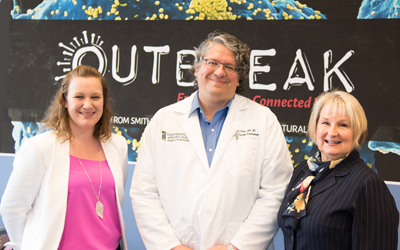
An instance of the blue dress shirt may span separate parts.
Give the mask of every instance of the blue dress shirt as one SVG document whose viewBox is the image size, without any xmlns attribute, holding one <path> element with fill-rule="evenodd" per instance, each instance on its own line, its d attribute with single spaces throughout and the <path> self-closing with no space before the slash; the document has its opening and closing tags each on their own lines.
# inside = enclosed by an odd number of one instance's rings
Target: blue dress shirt
<svg viewBox="0 0 400 250">
<path fill-rule="evenodd" d="M 191 107 L 189 114 L 189 117 L 197 109 L 199 119 L 200 127 L 201 127 L 204 144 L 206 151 L 209 167 L 211 164 L 218 141 L 223 125 L 231 104 L 234 97 L 230 99 L 226 106 L 218 110 L 214 115 L 211 122 L 207 119 L 200 105 L 198 97 L 198 92 L 197 92 Z"/>
</svg>

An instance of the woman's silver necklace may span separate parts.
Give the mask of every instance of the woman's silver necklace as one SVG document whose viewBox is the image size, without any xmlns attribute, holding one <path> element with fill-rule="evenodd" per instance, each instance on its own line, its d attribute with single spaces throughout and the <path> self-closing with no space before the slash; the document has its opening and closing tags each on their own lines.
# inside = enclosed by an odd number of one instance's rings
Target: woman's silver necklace
<svg viewBox="0 0 400 250">
<path fill-rule="evenodd" d="M 99 200 L 101 191 L 102 181 L 102 170 L 101 166 L 100 149 L 100 145 L 99 143 L 98 150 L 99 157 L 100 175 L 101 177 L 100 182 L 99 191 L 97 196 L 94 188 L 90 177 L 86 171 L 82 163 L 77 154 L 72 142 L 71 143 L 72 147 L 77 158 L 82 168 L 86 174 L 89 180 L 94 194 L 97 200 L 95 210 L 97 215 L 102 219 L 103 219 L 104 206 L 103 205 Z"/>
</svg>

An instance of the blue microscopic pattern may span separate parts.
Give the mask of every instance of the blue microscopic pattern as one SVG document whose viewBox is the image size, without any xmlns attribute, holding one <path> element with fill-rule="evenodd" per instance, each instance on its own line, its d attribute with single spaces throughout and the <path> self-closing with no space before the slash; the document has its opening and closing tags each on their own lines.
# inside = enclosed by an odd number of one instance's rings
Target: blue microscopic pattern
<svg viewBox="0 0 400 250">
<path fill-rule="evenodd" d="M 45 0 L 33 9 L 29 9 L 26 13 L 22 13 L 21 9 L 16 0 L 15 0 L 11 14 L 14 19 L 61 20 L 233 20 L 237 19 L 258 20 L 303 20 L 326 19 L 326 16 L 319 11 L 293 0 L 199 0 L 181 1 L 183 0 L 170 1 L 148 0 L 83 0 L 78 2 L 77 0 Z"/>
<path fill-rule="evenodd" d="M 395 19 L 399 18 L 399 14 L 400 2 L 399 0 L 363 0 L 359 10 L 358 17 L 356 18 L 361 19 Z"/>
<path fill-rule="evenodd" d="M 374 141 L 370 141 L 368 142 L 368 146 L 371 150 L 376 151 L 378 151 L 383 154 L 392 153 L 399 155 L 400 155 L 400 143 L 398 142 L 392 142 Z"/>
</svg>

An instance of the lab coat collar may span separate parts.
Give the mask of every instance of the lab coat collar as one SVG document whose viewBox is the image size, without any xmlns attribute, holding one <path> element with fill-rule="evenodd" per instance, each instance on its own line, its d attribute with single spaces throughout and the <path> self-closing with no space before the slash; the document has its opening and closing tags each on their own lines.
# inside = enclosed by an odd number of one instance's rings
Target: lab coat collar
<svg viewBox="0 0 400 250">
<path fill-rule="evenodd" d="M 218 143 L 211 166 L 209 166 L 203 140 L 197 112 L 190 112 L 197 91 L 189 97 L 179 102 L 174 111 L 181 114 L 180 118 L 179 118 L 181 126 L 206 170 L 207 172 L 212 172 L 220 162 L 229 143 L 235 136 L 235 132 L 238 130 L 243 118 L 244 112 L 248 107 L 250 101 L 245 97 L 235 94 L 234 98 L 229 109 L 226 119 L 224 123 Z"/>
</svg>

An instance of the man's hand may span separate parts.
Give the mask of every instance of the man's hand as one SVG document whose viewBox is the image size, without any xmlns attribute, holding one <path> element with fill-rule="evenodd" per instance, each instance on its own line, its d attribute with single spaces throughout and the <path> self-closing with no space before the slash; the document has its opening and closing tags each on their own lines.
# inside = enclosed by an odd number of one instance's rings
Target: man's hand
<svg viewBox="0 0 400 250">
<path fill-rule="evenodd" d="M 171 249 L 172 250 L 192 250 L 192 249 L 181 244 L 182 245 L 179 245 Z"/>
<path fill-rule="evenodd" d="M 207 250 L 227 250 L 227 246 L 225 245 L 216 245 L 212 247 Z M 236 250 L 238 250 L 238 248 L 236 248 L 233 244 L 232 247 Z"/>
</svg>

